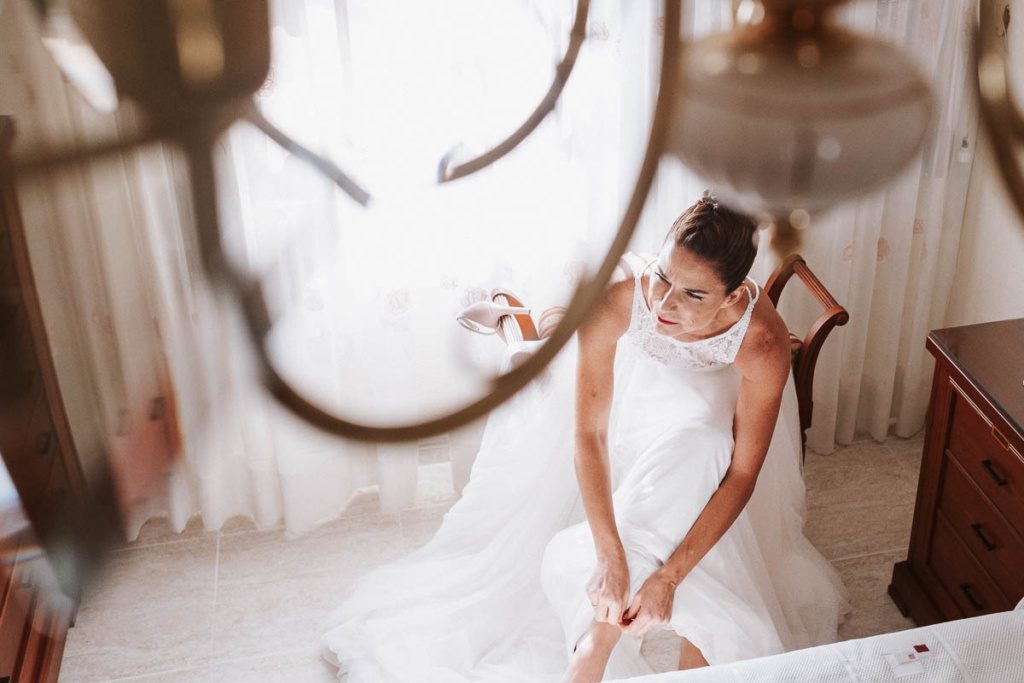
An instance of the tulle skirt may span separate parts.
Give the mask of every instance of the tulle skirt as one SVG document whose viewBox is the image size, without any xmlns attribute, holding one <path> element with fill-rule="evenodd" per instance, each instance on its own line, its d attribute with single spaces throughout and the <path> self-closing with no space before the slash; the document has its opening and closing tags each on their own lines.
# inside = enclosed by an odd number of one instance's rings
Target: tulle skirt
<svg viewBox="0 0 1024 683">
<path fill-rule="evenodd" d="M 573 467 L 575 344 L 572 340 L 543 374 L 489 417 L 468 484 L 431 541 L 399 561 L 374 569 L 358 581 L 332 619 L 322 641 L 324 656 L 338 666 L 341 678 L 352 683 L 560 680 L 576 640 L 590 624 L 593 610 L 583 590 L 595 563 L 593 543 L 583 513 Z M 777 427 L 753 497 L 732 527 L 678 587 L 669 628 L 691 640 L 713 665 L 832 641 L 847 604 L 839 575 L 803 536 L 804 501 L 796 398 L 792 378 L 786 386 Z M 626 547 L 633 591 L 671 554 L 723 477 L 732 453 L 732 422 L 740 379 L 732 366 L 709 372 L 669 370 L 622 343 L 617 354 L 609 436 L 615 516 Z M 613 652 L 604 680 L 652 673 L 639 653 L 640 639 L 624 635 Z M 525 342 L 508 350 L 506 364 L 518 353 L 528 353 L 537 343 Z"/>
</svg>

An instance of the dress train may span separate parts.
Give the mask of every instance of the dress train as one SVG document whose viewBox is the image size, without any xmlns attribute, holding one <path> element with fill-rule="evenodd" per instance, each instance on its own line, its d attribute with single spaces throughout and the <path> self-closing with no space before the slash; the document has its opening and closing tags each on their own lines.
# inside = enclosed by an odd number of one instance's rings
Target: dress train
<svg viewBox="0 0 1024 683">
<path fill-rule="evenodd" d="M 566 669 L 572 645 L 593 614 L 582 586 L 593 567 L 593 545 L 583 513 L 573 465 L 576 344 L 573 339 L 540 376 L 489 416 L 469 482 L 430 542 L 400 560 L 372 570 L 355 583 L 322 640 L 324 656 L 340 668 L 342 679 L 352 683 L 420 681 L 430 683 L 558 681 Z M 692 640 L 712 664 L 834 641 L 837 623 L 846 608 L 845 593 L 837 573 L 803 536 L 804 501 L 796 398 L 791 377 L 784 392 L 779 421 L 753 497 L 729 531 L 679 587 L 670 628 Z M 615 508 L 629 546 L 633 592 L 680 539 L 720 479 L 729 463 L 738 374 L 731 366 L 712 372 L 668 373 L 622 341 L 616 356 L 609 438 Z M 604 680 L 649 674 L 653 670 L 639 654 L 640 639 L 624 636 L 613 651 Z M 509 346 L 504 363 L 535 348 L 542 342 L 519 342 Z"/>
</svg>

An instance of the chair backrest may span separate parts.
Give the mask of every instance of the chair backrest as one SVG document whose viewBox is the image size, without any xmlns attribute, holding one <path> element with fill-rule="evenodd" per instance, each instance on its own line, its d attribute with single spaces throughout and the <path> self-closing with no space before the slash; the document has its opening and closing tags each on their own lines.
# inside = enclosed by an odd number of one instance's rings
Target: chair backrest
<svg viewBox="0 0 1024 683">
<path fill-rule="evenodd" d="M 777 306 L 783 289 L 795 273 L 823 308 L 823 312 L 815 321 L 802 339 L 790 330 L 790 337 L 793 348 L 793 362 L 794 378 L 799 407 L 800 423 L 803 439 L 806 440 L 806 431 L 811 425 L 813 405 L 812 395 L 813 377 L 819 353 L 824 341 L 834 327 L 844 325 L 849 321 L 849 313 L 840 305 L 808 267 L 801 255 L 793 254 L 785 259 L 769 278 L 764 288 L 773 304 Z"/>
</svg>

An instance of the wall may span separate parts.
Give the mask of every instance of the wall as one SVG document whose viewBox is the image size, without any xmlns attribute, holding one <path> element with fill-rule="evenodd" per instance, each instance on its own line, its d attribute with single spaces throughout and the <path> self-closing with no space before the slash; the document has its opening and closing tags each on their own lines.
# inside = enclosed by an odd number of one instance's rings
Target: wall
<svg viewBox="0 0 1024 683">
<path fill-rule="evenodd" d="M 963 228 L 954 279 L 946 316 L 946 326 L 964 325 L 1024 316 L 1024 223 L 1011 204 L 992 156 L 988 140 L 977 146 L 978 152 L 972 171 L 965 209 Z M 1024 64 L 1024 0 L 1012 0 L 1011 5 L 1011 20 L 1007 36 L 1012 63 Z M 984 3 L 985 10 L 1001 13 L 1005 2 Z M 1024 81 L 1024 73 L 1013 72 L 1017 83 Z M 1017 92 L 1024 92 L 1020 85 Z"/>
<path fill-rule="evenodd" d="M 981 147 L 972 172 L 956 269 L 946 319 L 946 326 L 956 326 L 1024 316 L 1024 225 L 1009 201 L 989 151 Z"/>
</svg>

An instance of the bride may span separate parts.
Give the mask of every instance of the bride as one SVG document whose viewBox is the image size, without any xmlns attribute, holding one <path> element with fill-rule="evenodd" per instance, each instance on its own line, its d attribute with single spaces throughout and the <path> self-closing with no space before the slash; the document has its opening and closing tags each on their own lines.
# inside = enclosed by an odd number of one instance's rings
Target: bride
<svg viewBox="0 0 1024 683">
<path fill-rule="evenodd" d="M 804 491 L 800 466 L 801 440 L 785 325 L 756 283 L 746 277 L 756 253 L 755 225 L 706 194 L 674 222 L 657 256 L 626 255 L 598 310 L 543 374 L 489 416 L 469 483 L 428 543 L 401 560 L 371 571 L 354 585 L 323 638 L 323 653 L 353 683 L 388 681 L 594 681 L 652 673 L 639 650 L 644 635 L 666 628 L 680 636 L 679 668 L 729 662 L 832 641 L 847 604 L 839 575 L 803 536 Z M 510 342 L 505 365 L 540 342 Z"/>
</svg>

